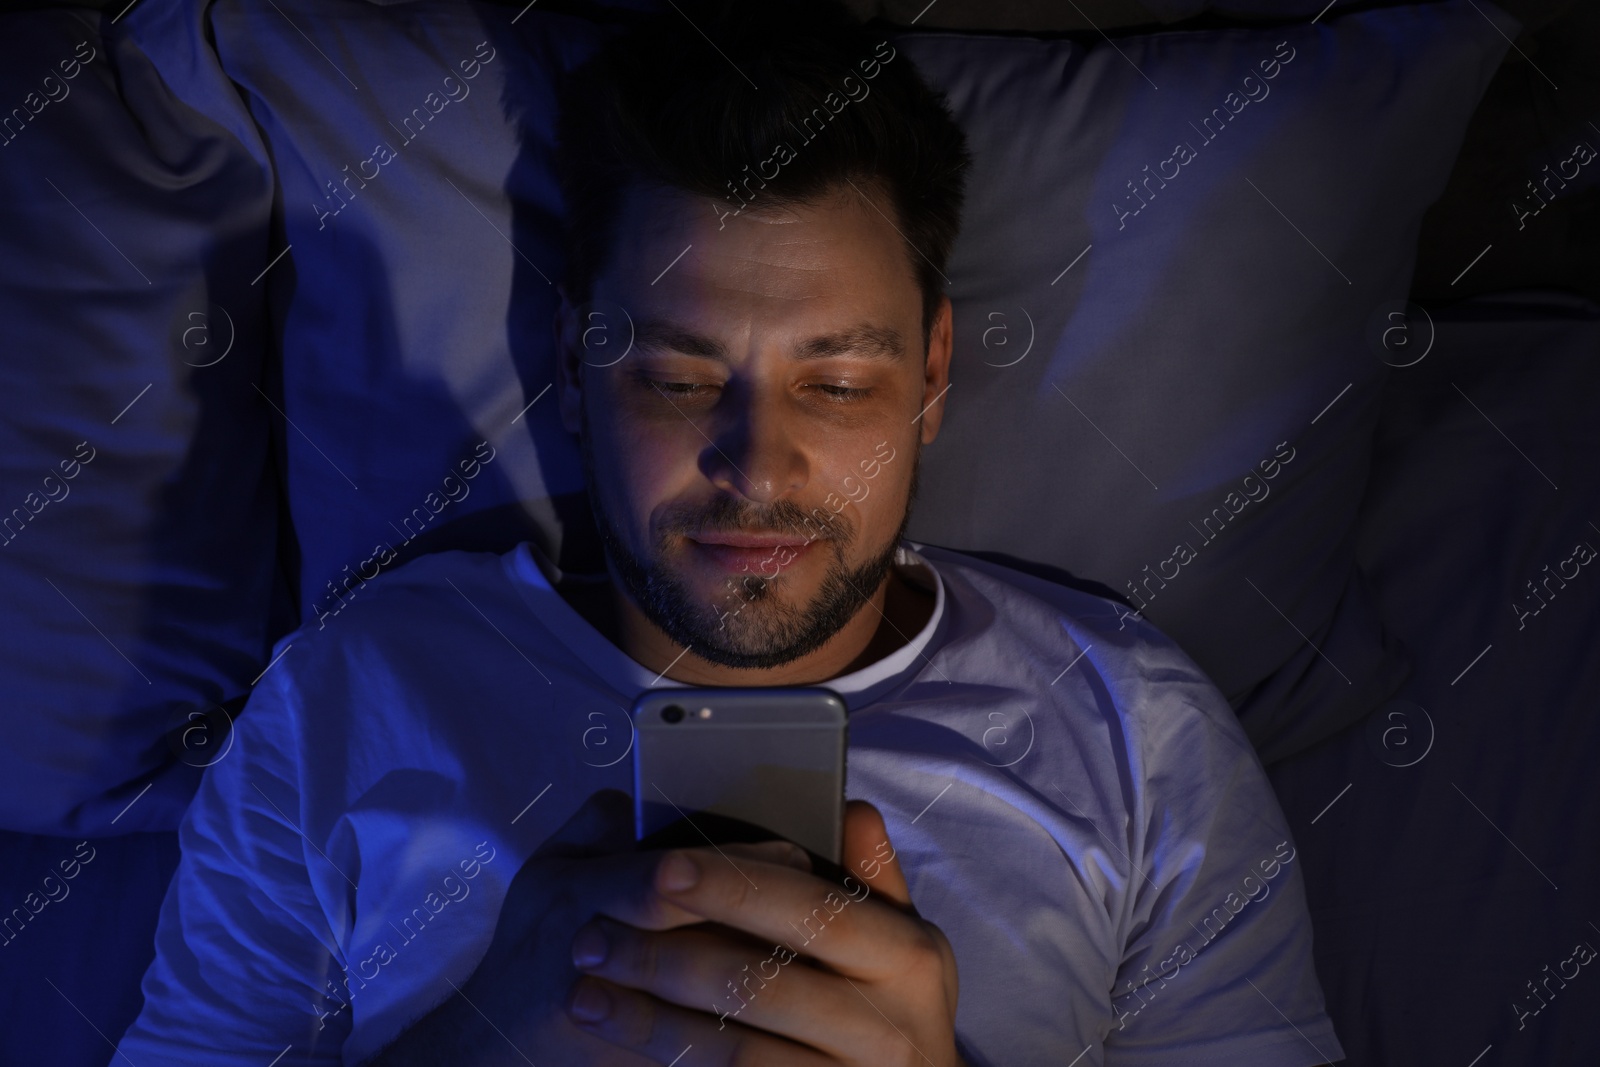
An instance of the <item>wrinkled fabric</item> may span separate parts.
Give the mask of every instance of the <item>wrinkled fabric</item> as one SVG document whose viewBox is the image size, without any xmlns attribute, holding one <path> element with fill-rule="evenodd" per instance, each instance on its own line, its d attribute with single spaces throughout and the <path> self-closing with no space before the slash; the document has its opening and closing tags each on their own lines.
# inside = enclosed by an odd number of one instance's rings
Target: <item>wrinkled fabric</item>
<svg viewBox="0 0 1600 1067">
<path fill-rule="evenodd" d="M 1147 622 L 1120 628 L 1114 603 L 933 546 L 904 542 L 899 565 L 936 586 L 937 612 L 910 643 L 878 663 L 828 682 L 850 708 L 847 794 L 881 810 L 918 910 L 950 937 L 960 973 L 958 1032 L 971 1067 L 1172 1063 L 1301 1066 L 1341 1059 L 1312 966 L 1312 939 L 1293 842 L 1256 755 L 1222 696 L 1180 649 Z M 447 552 L 410 562 L 354 591 L 340 615 L 286 637 L 238 724 L 234 752 L 210 769 L 182 830 L 183 861 L 164 904 L 143 1012 L 120 1047 L 137 1064 L 262 1064 L 291 1047 L 301 1063 L 355 1062 L 376 1052 L 469 977 L 491 941 L 502 897 L 523 861 L 596 790 L 631 790 L 631 700 L 657 677 L 603 638 L 551 588 L 559 573 L 527 543 L 507 554 Z"/>
</svg>

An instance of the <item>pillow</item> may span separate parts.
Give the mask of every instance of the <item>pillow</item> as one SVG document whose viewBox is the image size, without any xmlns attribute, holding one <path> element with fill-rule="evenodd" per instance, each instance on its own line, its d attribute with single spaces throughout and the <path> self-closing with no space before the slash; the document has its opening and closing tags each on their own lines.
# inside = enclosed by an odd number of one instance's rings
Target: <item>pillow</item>
<svg viewBox="0 0 1600 1067">
<path fill-rule="evenodd" d="M 1330 13 L 1334 5 L 1327 0 L 1100 0 L 1094 3 L 1064 4 L 1056 0 L 941 0 L 936 5 L 924 0 L 847 0 L 848 6 L 862 18 L 879 17 L 897 25 L 972 31 L 1021 31 L 1031 33 L 1073 33 L 1086 34 L 1192 21 L 1216 24 L 1225 19 L 1280 23 L 1310 21 Z M 1524 31 L 1537 29 L 1577 6 L 1578 0 L 1503 0 L 1501 7 L 1522 22 Z M 1403 0 L 1365 0 L 1363 7 L 1396 6 Z M 1345 3 L 1340 12 L 1346 11 L 1353 5 Z M 1539 66 L 1549 69 L 1543 57 Z"/>
<path fill-rule="evenodd" d="M 1053 566 L 1109 586 L 1185 648 L 1227 696 L 1268 764 L 1340 729 L 1392 694 L 1410 669 L 1404 649 L 1385 632 L 1353 557 L 1353 527 L 1366 482 L 1388 353 L 1366 338 L 1408 290 L 1421 216 L 1444 186 L 1470 114 L 1517 25 L 1491 5 L 1463 1 L 1374 10 L 1280 29 L 1153 33 L 1100 44 L 914 33 L 902 47 L 943 88 L 972 140 L 975 163 L 964 227 L 949 264 L 957 356 L 942 434 L 925 452 L 924 490 L 908 531 L 915 539 Z"/>
<path fill-rule="evenodd" d="M 949 271 L 958 331 L 946 427 L 931 448 L 910 536 L 1121 591 L 1214 676 L 1268 761 L 1334 731 L 1392 693 L 1407 669 L 1403 651 L 1386 637 L 1351 558 L 1351 527 L 1365 481 L 1384 360 L 1364 340 L 1371 319 L 1406 294 L 1420 215 L 1442 187 L 1467 118 L 1517 25 L 1492 5 L 1455 2 L 1376 10 L 1285 29 L 1162 33 L 1097 43 L 915 33 L 895 37 L 969 129 L 976 158 L 965 228 Z M 379 572 L 418 550 L 503 550 L 528 537 L 577 570 L 572 549 L 593 547 L 577 454 L 546 391 L 555 377 L 549 318 L 560 268 L 559 199 L 550 168 L 553 80 L 598 42 L 595 27 L 537 8 L 280 0 L 281 11 L 221 0 L 212 8 L 217 50 L 260 125 L 276 162 L 289 255 L 267 280 L 281 335 L 289 500 L 302 555 L 300 618 L 324 627 Z"/>
<path fill-rule="evenodd" d="M 421 552 L 455 548 L 503 551 L 528 538 L 559 559 L 563 529 L 587 510 L 579 452 L 555 415 L 552 319 L 561 269 L 560 196 L 550 162 L 555 75 L 581 60 L 600 38 L 592 23 L 546 12 L 440 0 L 384 6 L 353 0 L 275 0 L 275 5 L 219 0 L 210 9 L 216 50 L 270 146 L 279 187 L 283 243 L 292 249 L 264 280 L 280 349 L 286 488 L 300 558 L 295 568 L 301 620 L 328 627 L 368 580 Z"/>
<path fill-rule="evenodd" d="M 167 77 L 222 111 L 230 97 L 221 72 L 198 52 L 178 71 L 162 71 L 110 17 L 76 9 L 0 14 L 0 234 L 0 313 L 6 357 L 1 363 L 0 482 L 0 673 L 7 681 L 7 735 L 0 749 L 0 826 L 13 831 L 89 836 L 175 828 L 204 766 L 226 744 L 227 710 L 241 704 L 271 645 L 276 509 L 266 404 L 261 399 L 263 304 L 251 280 L 267 261 L 272 193 L 258 138 L 242 123 L 231 130 L 182 102 Z"/>
</svg>

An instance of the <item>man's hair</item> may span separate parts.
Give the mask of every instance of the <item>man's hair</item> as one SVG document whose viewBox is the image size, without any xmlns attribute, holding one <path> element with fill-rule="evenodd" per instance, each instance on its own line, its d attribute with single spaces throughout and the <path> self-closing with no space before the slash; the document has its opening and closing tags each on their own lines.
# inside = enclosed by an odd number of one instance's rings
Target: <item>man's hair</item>
<svg viewBox="0 0 1600 1067">
<path fill-rule="evenodd" d="M 899 230 L 923 298 L 924 351 L 942 292 L 940 282 L 958 231 L 970 152 L 941 94 L 929 88 L 906 57 L 833 0 L 678 0 L 675 7 L 606 42 L 564 85 L 558 126 L 557 166 L 567 207 L 567 293 L 575 305 L 591 299 L 594 279 L 606 264 L 623 195 L 634 186 L 664 186 L 715 198 L 718 214 L 814 201 L 851 180 Z"/>
</svg>

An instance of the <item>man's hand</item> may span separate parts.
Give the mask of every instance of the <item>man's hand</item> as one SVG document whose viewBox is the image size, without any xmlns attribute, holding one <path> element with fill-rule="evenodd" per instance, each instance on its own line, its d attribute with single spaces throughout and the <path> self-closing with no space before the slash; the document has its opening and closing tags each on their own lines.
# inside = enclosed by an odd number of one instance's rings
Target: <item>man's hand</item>
<svg viewBox="0 0 1600 1067">
<path fill-rule="evenodd" d="M 785 842 L 634 852 L 630 797 L 610 789 L 595 794 L 526 861 L 507 890 L 491 945 L 470 979 L 439 1007 L 399 1036 L 368 1067 L 451 1064 L 456 1067 L 520 1067 L 528 1062 L 574 1067 L 859 1065 L 961 1067 L 952 1042 L 957 989 L 954 958 L 945 935 L 916 916 L 880 816 L 869 804 L 851 802 L 846 817 L 845 865 L 854 875 L 841 886 L 814 876 L 803 850 Z M 601 930 L 609 946 L 604 961 L 581 971 L 574 966 L 575 934 Z M 571 1016 L 575 986 L 603 992 L 608 1012 L 596 1022 Z M 702 874 L 690 890 L 666 890 L 667 860 L 687 857 Z"/>
<path fill-rule="evenodd" d="M 603 908 L 573 938 L 574 961 L 589 976 L 578 980 L 569 1007 L 576 1025 L 656 1064 L 711 1065 L 760 1064 L 764 1067 L 889 1066 L 961 1067 L 953 1039 L 958 986 L 955 958 L 945 934 L 917 915 L 880 815 L 869 803 L 854 801 L 847 806 L 844 865 L 851 874 L 841 886 L 812 875 L 800 849 L 793 867 L 774 854 L 753 858 L 710 847 L 659 852 L 648 883 L 623 899 L 662 902 L 631 909 Z"/>
<path fill-rule="evenodd" d="M 600 912 L 645 927 L 698 922 L 700 917 L 673 905 L 650 888 L 652 876 L 664 852 L 634 852 L 631 798 L 618 790 L 597 791 L 519 868 L 502 903 L 492 942 L 471 977 L 435 1009 L 402 1033 L 366 1067 L 524 1067 L 529 1063 L 567 1067 L 645 1067 L 669 1061 L 627 1051 L 575 1026 L 566 1013 L 567 998 L 579 973 L 573 966 L 570 948 L 575 931 Z M 797 850 L 784 842 L 723 846 L 724 853 L 742 867 L 752 866 L 751 857 L 765 857 L 782 862 Z"/>
</svg>

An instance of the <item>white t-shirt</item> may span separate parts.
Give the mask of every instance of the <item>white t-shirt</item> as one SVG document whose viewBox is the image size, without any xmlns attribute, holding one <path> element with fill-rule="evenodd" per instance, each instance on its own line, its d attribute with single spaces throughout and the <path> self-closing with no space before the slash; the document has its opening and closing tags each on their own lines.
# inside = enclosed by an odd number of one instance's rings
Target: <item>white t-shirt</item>
<svg viewBox="0 0 1600 1067">
<path fill-rule="evenodd" d="M 919 913 L 949 936 L 959 969 L 958 1039 L 970 1067 L 1141 1065 L 1303 1067 L 1342 1059 L 1312 964 L 1312 933 L 1290 832 L 1257 757 L 1223 696 L 1180 649 L 1145 620 L 1121 627 L 1114 603 L 959 553 L 904 541 L 896 565 L 936 590 L 936 611 L 911 643 L 870 667 L 826 682 L 850 708 L 847 793 L 880 809 Z M 337 616 L 284 637 L 234 730 L 231 749 L 209 769 L 181 828 L 182 859 L 165 898 L 141 1013 L 119 1048 L 138 1067 L 248 1065 L 356 1062 L 381 1048 L 466 982 L 489 945 L 507 886 L 525 859 L 597 789 L 632 791 L 628 708 L 642 688 L 675 685 L 624 655 L 553 590 L 561 574 L 527 542 L 505 555 L 451 551 L 419 558 L 361 587 Z"/>
</svg>

